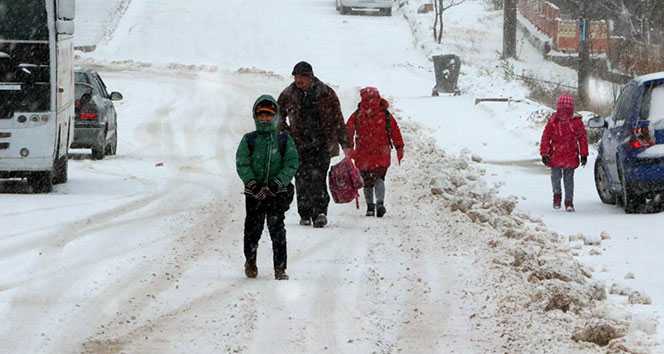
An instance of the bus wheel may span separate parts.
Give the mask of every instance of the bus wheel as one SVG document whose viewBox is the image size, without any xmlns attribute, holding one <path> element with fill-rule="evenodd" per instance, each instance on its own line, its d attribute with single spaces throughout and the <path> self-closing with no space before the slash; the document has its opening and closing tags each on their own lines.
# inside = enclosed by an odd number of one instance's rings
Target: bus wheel
<svg viewBox="0 0 664 354">
<path fill-rule="evenodd" d="M 34 193 L 48 193 L 52 191 L 53 183 L 53 175 L 52 171 L 39 171 L 41 172 L 36 172 L 32 175 L 28 177 L 28 182 L 31 186 Z"/>
<path fill-rule="evenodd" d="M 54 168 L 53 184 L 57 184 L 66 183 L 68 179 L 68 156 L 66 155 L 56 161 Z"/>
</svg>

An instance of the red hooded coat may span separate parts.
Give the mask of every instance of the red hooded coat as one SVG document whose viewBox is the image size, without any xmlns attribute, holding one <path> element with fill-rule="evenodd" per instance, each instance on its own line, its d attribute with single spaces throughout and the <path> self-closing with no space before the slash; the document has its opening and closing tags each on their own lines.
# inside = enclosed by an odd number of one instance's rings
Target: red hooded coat
<svg viewBox="0 0 664 354">
<path fill-rule="evenodd" d="M 574 99 L 569 95 L 561 95 L 557 104 L 557 111 L 550 116 L 541 138 L 540 155 L 548 155 L 550 159 L 549 167 L 568 168 L 577 168 L 579 165 L 579 156 L 588 156 L 588 146 L 585 127 L 580 116 L 574 116 Z"/>
<path fill-rule="evenodd" d="M 390 104 L 385 99 L 381 98 L 377 89 L 372 87 L 367 87 L 360 91 L 361 97 L 361 101 L 357 110 L 351 115 L 346 124 L 350 136 L 351 144 L 354 148 L 353 158 L 358 169 L 365 170 L 374 169 L 380 167 L 389 167 L 391 160 L 391 149 L 388 138 L 386 119 L 386 112 Z M 392 142 L 395 149 L 403 149 L 404 144 L 399 127 L 394 117 L 390 113 L 390 127 L 389 132 Z"/>
</svg>

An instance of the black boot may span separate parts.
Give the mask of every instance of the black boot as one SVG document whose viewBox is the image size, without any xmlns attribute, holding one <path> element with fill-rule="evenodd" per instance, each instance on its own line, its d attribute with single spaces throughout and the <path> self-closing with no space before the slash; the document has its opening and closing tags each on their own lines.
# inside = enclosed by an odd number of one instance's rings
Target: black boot
<svg viewBox="0 0 664 354">
<path fill-rule="evenodd" d="M 257 269 L 256 260 L 247 260 L 245 263 L 245 275 L 249 278 L 256 278 L 258 273 Z"/>
<path fill-rule="evenodd" d="M 386 208 L 384 207 L 383 203 L 377 203 L 376 214 L 377 217 L 383 217 L 386 212 Z"/>
<path fill-rule="evenodd" d="M 313 222 L 313 227 L 316 228 L 322 228 L 327 224 L 327 220 L 326 215 L 321 213 L 317 216 L 316 217 Z"/>
<path fill-rule="evenodd" d="M 286 273 L 285 269 L 275 269 L 275 279 L 278 280 L 289 280 L 289 276 Z"/>
<path fill-rule="evenodd" d="M 375 204 L 371 203 L 369 204 L 367 204 L 367 211 L 365 215 L 368 216 L 375 216 Z"/>
</svg>

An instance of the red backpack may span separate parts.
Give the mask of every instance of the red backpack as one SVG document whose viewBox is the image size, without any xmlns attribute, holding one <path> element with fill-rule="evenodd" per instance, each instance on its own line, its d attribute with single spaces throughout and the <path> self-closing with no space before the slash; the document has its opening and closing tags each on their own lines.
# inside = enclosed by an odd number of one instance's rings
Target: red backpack
<svg viewBox="0 0 664 354">
<path fill-rule="evenodd" d="M 347 203 L 355 199 L 357 207 L 359 209 L 358 190 L 363 187 L 363 183 L 358 171 L 351 159 L 347 156 L 341 161 L 330 168 L 329 175 L 329 188 L 335 203 Z"/>
</svg>

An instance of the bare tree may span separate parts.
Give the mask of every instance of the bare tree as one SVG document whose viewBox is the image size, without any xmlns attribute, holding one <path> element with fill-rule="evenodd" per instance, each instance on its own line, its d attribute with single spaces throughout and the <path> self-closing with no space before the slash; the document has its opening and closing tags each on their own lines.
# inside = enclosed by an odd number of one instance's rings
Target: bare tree
<svg viewBox="0 0 664 354">
<path fill-rule="evenodd" d="M 578 106 L 583 109 L 587 109 L 589 101 L 589 94 L 588 90 L 591 67 L 589 52 L 590 35 L 589 30 L 588 6 L 589 0 L 580 0 L 581 9 L 581 13 L 580 17 L 584 26 L 581 41 L 579 66 L 577 72 L 577 84 L 578 82 L 577 91 Z"/>
<path fill-rule="evenodd" d="M 443 13 L 448 9 L 454 6 L 456 6 L 466 1 L 467 0 L 451 0 L 447 1 L 441 0 L 433 0 L 434 9 L 435 13 L 435 19 L 434 23 L 433 30 L 434 39 L 440 44 L 442 40 L 443 28 Z M 445 6 L 445 2 L 449 3 Z"/>
</svg>

